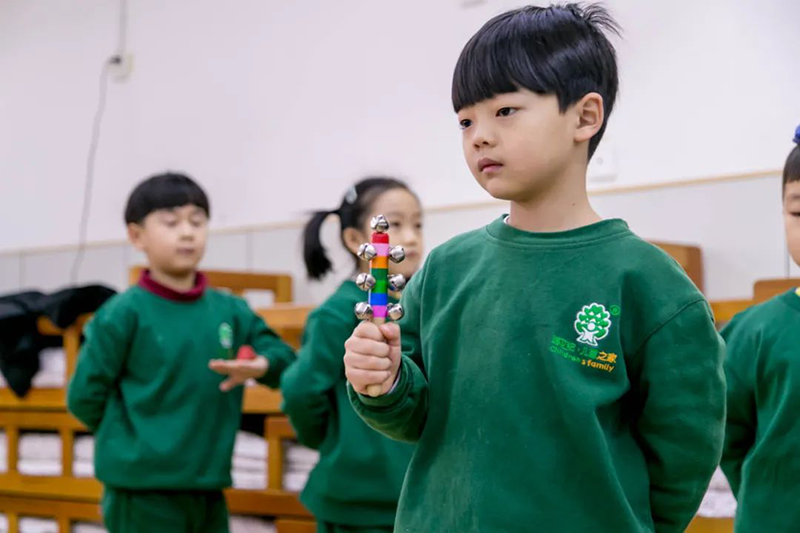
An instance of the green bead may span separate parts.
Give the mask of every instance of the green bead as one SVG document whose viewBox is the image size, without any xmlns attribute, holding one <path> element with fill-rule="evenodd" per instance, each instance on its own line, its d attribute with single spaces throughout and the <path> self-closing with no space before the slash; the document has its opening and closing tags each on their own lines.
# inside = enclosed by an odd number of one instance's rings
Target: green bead
<svg viewBox="0 0 800 533">
<path fill-rule="evenodd" d="M 388 281 L 385 279 L 377 279 L 375 285 L 372 290 L 372 292 L 382 294 L 388 292 Z"/>
</svg>

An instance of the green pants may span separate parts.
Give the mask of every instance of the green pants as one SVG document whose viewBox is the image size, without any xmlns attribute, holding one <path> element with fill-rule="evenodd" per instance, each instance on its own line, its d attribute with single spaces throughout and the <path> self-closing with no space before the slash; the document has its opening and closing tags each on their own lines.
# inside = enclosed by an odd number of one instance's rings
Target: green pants
<svg viewBox="0 0 800 533">
<path fill-rule="evenodd" d="M 106 528 L 111 533 L 228 533 L 228 512 L 223 493 L 219 491 L 197 492 L 163 491 L 135 491 L 106 487 L 101 504 Z"/>
<path fill-rule="evenodd" d="M 318 533 L 393 533 L 394 527 L 365 526 L 352 526 L 340 525 L 323 522 L 318 522 Z"/>
</svg>

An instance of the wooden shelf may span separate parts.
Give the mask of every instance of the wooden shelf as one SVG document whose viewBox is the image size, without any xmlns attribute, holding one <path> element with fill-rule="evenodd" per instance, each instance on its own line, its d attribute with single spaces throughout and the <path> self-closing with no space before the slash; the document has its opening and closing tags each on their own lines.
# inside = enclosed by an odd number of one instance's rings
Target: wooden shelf
<svg viewBox="0 0 800 533">
<path fill-rule="evenodd" d="M 0 389 L 0 411 L 6 409 L 40 411 L 65 411 L 66 397 L 65 389 L 33 389 L 22 399 L 18 397 L 9 389 L 5 388 Z"/>
</svg>

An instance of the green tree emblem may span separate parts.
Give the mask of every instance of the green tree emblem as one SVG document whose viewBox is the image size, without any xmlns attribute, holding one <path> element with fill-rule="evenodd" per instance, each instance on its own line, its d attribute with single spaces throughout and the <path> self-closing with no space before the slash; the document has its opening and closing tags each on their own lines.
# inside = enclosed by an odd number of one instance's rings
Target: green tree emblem
<svg viewBox="0 0 800 533">
<path fill-rule="evenodd" d="M 231 326 L 227 323 L 222 323 L 219 328 L 219 338 L 220 344 L 225 350 L 232 348 L 233 344 L 233 330 Z"/>
<path fill-rule="evenodd" d="M 602 304 L 592 303 L 592 304 L 584 306 L 578 314 L 574 325 L 576 331 L 579 335 L 577 341 L 591 346 L 597 346 L 599 341 L 607 336 L 611 327 L 610 314 Z"/>
</svg>

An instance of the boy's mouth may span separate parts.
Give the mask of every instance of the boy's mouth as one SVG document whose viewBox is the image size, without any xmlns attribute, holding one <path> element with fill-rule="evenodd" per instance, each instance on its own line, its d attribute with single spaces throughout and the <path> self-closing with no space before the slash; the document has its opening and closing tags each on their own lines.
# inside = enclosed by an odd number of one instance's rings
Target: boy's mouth
<svg viewBox="0 0 800 533">
<path fill-rule="evenodd" d="M 490 158 L 481 158 L 478 162 L 478 167 L 480 172 L 484 172 L 491 173 L 499 171 L 503 165 L 499 162 Z"/>
<path fill-rule="evenodd" d="M 194 255 L 196 250 L 193 248 L 179 248 L 177 251 L 178 255 L 185 256 L 190 256 Z"/>
</svg>

